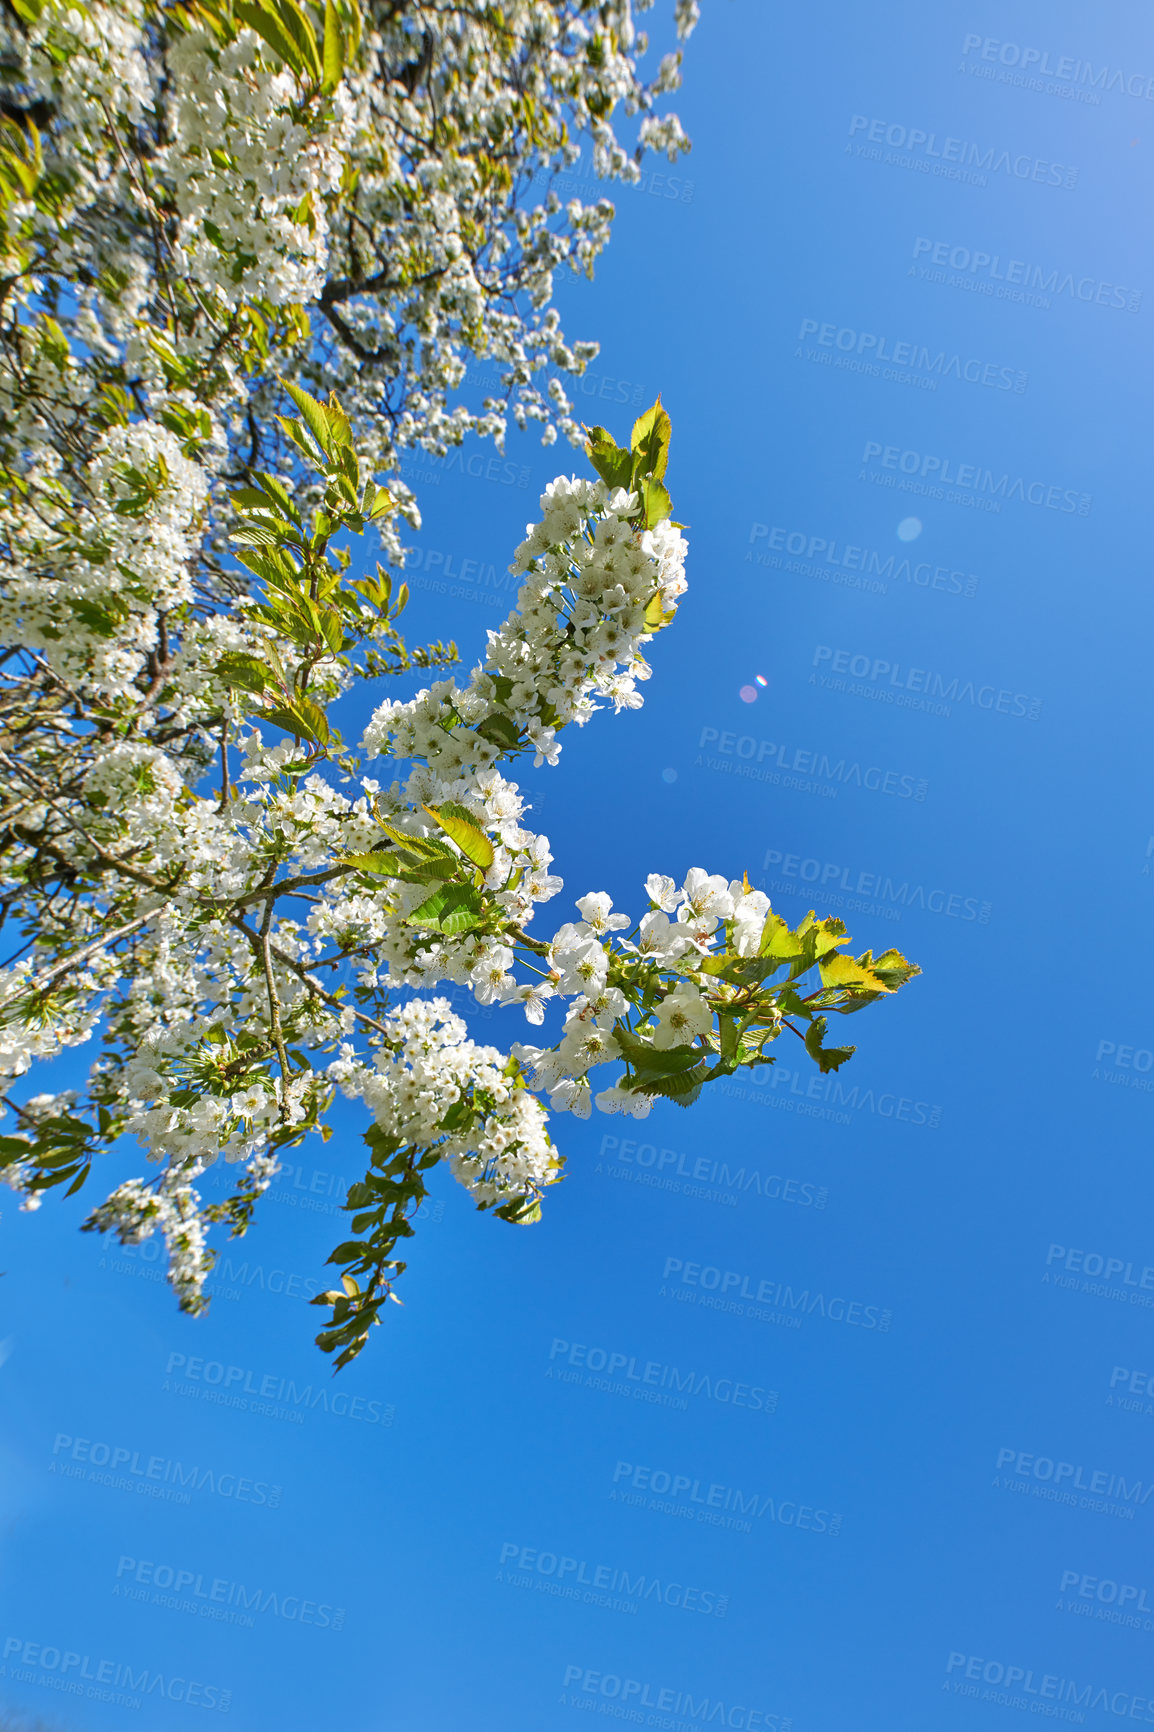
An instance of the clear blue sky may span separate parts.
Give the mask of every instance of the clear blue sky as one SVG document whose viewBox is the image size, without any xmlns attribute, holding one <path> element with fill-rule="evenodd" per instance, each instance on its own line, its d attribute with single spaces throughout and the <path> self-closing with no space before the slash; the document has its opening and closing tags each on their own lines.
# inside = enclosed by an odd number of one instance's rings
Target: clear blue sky
<svg viewBox="0 0 1154 1732">
<path fill-rule="evenodd" d="M 400 1310 L 335 1384 L 312 1345 L 314 1291 L 360 1143 L 352 1111 L 331 1143 L 304 1151 L 221 1274 L 208 1322 L 180 1319 L 153 1263 L 75 1234 L 79 1206 L 4 1214 L 1 1701 L 62 1728 L 164 1732 L 226 1718 L 240 1732 L 572 1732 L 588 1712 L 648 1727 L 893 1732 L 1012 1728 L 1022 1713 L 1092 1727 L 1154 1723 L 1154 1032 L 1148 977 L 1154 851 L 1150 714 L 1154 32 L 1138 4 L 772 6 L 705 0 L 681 102 L 693 157 L 620 200 L 617 234 L 594 285 L 565 289 L 567 329 L 603 340 L 585 415 L 621 431 L 659 389 L 674 419 L 673 494 L 690 536 L 690 592 L 637 714 L 599 718 L 531 782 L 570 897 L 598 888 L 639 911 L 647 871 L 748 871 L 787 913 L 841 912 L 861 945 L 899 945 L 926 975 L 851 1026 L 861 1052 L 831 1088 L 785 1058 L 768 1087 L 657 1109 L 645 1125 L 560 1123 L 570 1176 L 531 1231 L 476 1217 L 447 1177 L 420 1228 Z M 515 440 L 509 465 L 433 468 L 409 622 L 413 635 L 457 636 L 469 658 L 499 614 L 485 568 L 502 573 L 558 455 Z"/>
</svg>

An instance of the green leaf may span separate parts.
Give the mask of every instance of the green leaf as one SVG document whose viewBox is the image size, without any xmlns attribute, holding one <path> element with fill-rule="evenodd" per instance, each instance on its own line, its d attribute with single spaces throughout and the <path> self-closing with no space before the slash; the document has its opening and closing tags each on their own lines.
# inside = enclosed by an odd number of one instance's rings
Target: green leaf
<svg viewBox="0 0 1154 1732">
<path fill-rule="evenodd" d="M 362 19 L 359 0 L 344 0 L 343 8 L 346 37 L 345 60 L 346 64 L 351 64 L 355 60 L 360 46 L 362 31 Z"/>
<path fill-rule="evenodd" d="M 597 426 L 587 430 L 586 452 L 593 467 L 608 487 L 630 489 L 633 464 L 631 454 L 618 446 L 606 428 Z"/>
<path fill-rule="evenodd" d="M 330 737 L 330 729 L 326 716 L 316 703 L 306 697 L 296 697 L 288 704 L 261 711 L 260 718 L 280 726 L 296 737 L 307 739 L 320 744 L 327 744 Z"/>
<path fill-rule="evenodd" d="M 761 956 L 776 958 L 782 962 L 805 954 L 804 946 L 782 918 L 771 912 L 767 915 L 759 948 Z"/>
<path fill-rule="evenodd" d="M 281 426 L 287 437 L 301 453 L 309 463 L 315 467 L 317 459 L 317 452 L 315 442 L 307 438 L 304 423 L 294 418 L 285 417 L 278 414 L 274 417 Z"/>
<path fill-rule="evenodd" d="M 323 55 L 324 87 L 326 91 L 335 89 L 343 74 L 345 53 L 343 36 L 337 10 L 332 0 L 326 0 L 325 6 Z"/>
<path fill-rule="evenodd" d="M 403 870 L 398 871 L 397 876 L 405 882 L 416 884 L 431 884 L 457 877 L 461 867 L 460 857 L 448 850 L 444 856 L 437 856 L 412 864 L 406 861 Z"/>
<path fill-rule="evenodd" d="M 290 382 L 284 381 L 284 387 L 301 413 L 322 452 L 331 458 L 333 454 L 333 438 L 328 413 L 325 407 L 309 394 Z"/>
<path fill-rule="evenodd" d="M 782 966 L 781 960 L 773 957 L 757 957 L 753 958 L 710 958 L 721 965 L 709 971 L 719 975 L 731 984 L 746 988 L 758 986 Z"/>
<path fill-rule="evenodd" d="M 504 1220 L 517 1224 L 526 1224 L 535 1223 L 541 1219 L 542 1213 L 540 1198 L 533 1196 L 512 1201 L 494 1210 L 495 1215 Z"/>
<path fill-rule="evenodd" d="M 68 598 L 67 605 L 76 618 L 95 635 L 104 638 L 111 638 L 116 636 L 128 610 L 121 610 L 113 601 L 105 608 L 85 598 Z"/>
<path fill-rule="evenodd" d="M 644 507 L 645 527 L 651 528 L 671 515 L 672 503 L 670 495 L 662 482 L 650 478 L 639 482 L 639 490 Z"/>
<path fill-rule="evenodd" d="M 321 82 L 322 66 L 314 31 L 303 11 L 291 0 L 234 0 L 233 9 L 236 16 L 246 23 L 303 79 Z"/>
<path fill-rule="evenodd" d="M 220 657 L 217 670 L 229 684 L 257 694 L 263 693 L 267 685 L 269 670 L 254 656 L 241 652 L 227 652 Z"/>
<path fill-rule="evenodd" d="M 458 858 L 445 843 L 434 837 L 418 837 L 411 835 L 386 819 L 378 817 L 379 824 L 388 837 L 416 863 L 437 858 L 447 859 L 455 866 Z"/>
<path fill-rule="evenodd" d="M 229 495 L 230 502 L 239 509 L 243 508 L 258 509 L 268 512 L 272 502 L 261 489 L 245 487 L 238 489 Z"/>
<path fill-rule="evenodd" d="M 346 1263 L 351 1262 L 361 1257 L 368 1248 L 364 1242 L 353 1240 L 342 1243 L 337 1246 L 327 1259 L 328 1263 Z"/>
<path fill-rule="evenodd" d="M 721 1014 L 718 1019 L 719 1033 L 719 1051 L 721 1059 L 728 1063 L 736 1059 L 739 1042 L 740 1018 L 729 1015 Z"/>
<path fill-rule="evenodd" d="M 406 917 L 409 925 L 430 927 L 450 935 L 469 929 L 480 923 L 481 905 L 475 888 L 470 884 L 449 883 L 439 888 L 416 909 Z"/>
<path fill-rule="evenodd" d="M 438 810 L 427 806 L 422 807 L 440 826 L 466 857 L 483 871 L 487 871 L 493 864 L 494 850 L 491 841 L 476 825 L 467 809 L 452 802 L 446 802 Z"/>
<path fill-rule="evenodd" d="M 342 857 L 342 864 L 349 865 L 360 871 L 385 876 L 398 876 L 398 855 L 382 851 L 373 852 L 349 854 Z"/>
<path fill-rule="evenodd" d="M 256 471 L 256 478 L 259 484 L 260 494 L 253 500 L 254 504 L 259 503 L 267 511 L 270 507 L 285 519 L 299 525 L 300 517 L 296 505 L 284 484 L 276 477 L 266 472 Z M 255 493 L 257 490 L 245 489 L 245 493 Z"/>
<path fill-rule="evenodd" d="M 863 965 L 871 966 L 874 973 L 878 978 L 885 981 L 890 990 L 895 990 L 906 983 L 915 976 L 921 973 L 919 966 L 908 962 L 898 950 L 890 949 L 873 961 L 870 952 L 866 951 L 859 960 Z"/>
<path fill-rule="evenodd" d="M 826 954 L 819 959 L 819 971 L 823 986 L 856 989 L 875 992 L 888 992 L 892 990 L 872 968 L 841 952 L 834 954 Z"/>
<path fill-rule="evenodd" d="M 344 448 L 342 455 L 347 456 L 351 454 L 354 442 L 351 423 L 334 392 L 330 392 L 329 402 L 326 407 L 326 411 L 333 440 L 338 447 Z M 351 479 L 355 482 L 359 476 L 354 456 L 351 466 Z"/>
<path fill-rule="evenodd" d="M 635 421 L 631 436 L 631 446 L 636 474 L 640 477 L 649 476 L 659 480 L 665 475 L 671 434 L 671 421 L 658 396 L 657 401 Z"/>
<path fill-rule="evenodd" d="M 804 1043 L 809 1054 L 818 1064 L 823 1074 L 836 1070 L 854 1054 L 856 1047 L 837 1047 L 825 1048 L 822 1044 L 827 1027 L 826 1019 L 819 1016 L 812 1021 L 806 1033 Z"/>
<path fill-rule="evenodd" d="M 490 742 L 505 750 L 516 750 L 521 744 L 520 734 L 516 726 L 509 717 L 498 712 L 492 714 L 476 726 L 475 732 Z"/>
<path fill-rule="evenodd" d="M 813 956 L 816 961 L 838 947 L 847 937 L 847 930 L 843 922 L 835 916 L 812 925 L 808 935 L 813 946 Z"/>
<path fill-rule="evenodd" d="M 699 1096 L 702 1084 L 708 1075 L 706 1064 L 702 1061 L 690 1070 L 682 1071 L 674 1075 L 650 1076 L 632 1083 L 631 1092 L 660 1096 L 684 1107 L 691 1105 Z"/>
<path fill-rule="evenodd" d="M 680 1045 L 660 1050 L 618 1027 L 614 1032 L 617 1044 L 624 1057 L 635 1069 L 656 1075 L 675 1074 L 692 1066 L 702 1058 L 701 1049 L 692 1045 Z"/>
<path fill-rule="evenodd" d="M 650 599 L 646 607 L 644 621 L 647 631 L 654 632 L 661 630 L 672 621 L 676 613 L 676 607 L 666 610 L 660 591 Z"/>
</svg>

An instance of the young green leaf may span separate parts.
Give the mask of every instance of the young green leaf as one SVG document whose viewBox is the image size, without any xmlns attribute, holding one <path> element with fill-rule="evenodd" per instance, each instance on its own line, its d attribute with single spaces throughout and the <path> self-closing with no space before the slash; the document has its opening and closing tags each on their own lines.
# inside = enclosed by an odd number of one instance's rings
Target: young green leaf
<svg viewBox="0 0 1154 1732">
<path fill-rule="evenodd" d="M 353 867 L 359 871 L 382 876 L 397 876 L 399 871 L 398 855 L 382 851 L 373 851 L 364 853 L 353 853 L 342 857 L 342 863 Z"/>
<path fill-rule="evenodd" d="M 525 1198 L 519 1198 L 495 1209 L 494 1213 L 497 1217 L 515 1224 L 529 1224 L 538 1222 L 542 1215 L 540 1197 L 532 1196 Z"/>
<path fill-rule="evenodd" d="M 665 475 L 671 436 L 671 422 L 659 399 L 636 420 L 632 429 L 631 442 L 635 472 L 638 477 L 650 476 L 659 480 Z"/>
<path fill-rule="evenodd" d="M 321 61 L 313 29 L 306 16 L 292 0 L 233 0 L 233 9 L 236 16 L 254 30 L 302 80 L 320 82 L 322 75 Z"/>
<path fill-rule="evenodd" d="M 475 731 L 491 743 L 505 750 L 513 751 L 521 745 L 520 735 L 516 726 L 510 718 L 499 713 L 494 713 L 478 724 Z"/>
<path fill-rule="evenodd" d="M 422 807 L 438 824 L 469 860 L 483 871 L 487 871 L 493 864 L 494 850 L 491 841 L 476 825 L 466 808 L 447 801 L 438 810 L 427 806 Z"/>
<path fill-rule="evenodd" d="M 651 528 L 671 515 L 672 507 L 671 497 L 661 481 L 649 478 L 641 481 L 639 487 L 643 505 L 645 526 Z"/>
<path fill-rule="evenodd" d="M 324 81 L 323 87 L 326 92 L 334 90 L 340 81 L 344 71 L 345 49 L 344 40 L 337 9 L 332 0 L 325 0 L 323 59 Z"/>
<path fill-rule="evenodd" d="M 448 934 L 454 934 L 471 928 L 480 923 L 481 907 L 477 892 L 471 884 L 450 883 L 439 888 L 406 918 L 409 925 L 430 927 Z"/>
<path fill-rule="evenodd" d="M 826 1018 L 819 1016 L 812 1021 L 806 1032 L 804 1044 L 808 1053 L 818 1064 L 823 1074 L 836 1070 L 854 1054 L 855 1047 L 824 1047 L 822 1043 L 827 1029 Z"/>
<path fill-rule="evenodd" d="M 257 694 L 263 693 L 268 683 L 269 671 L 256 657 L 242 652 L 227 652 L 220 657 L 218 665 L 219 671 L 229 684 Z"/>
<path fill-rule="evenodd" d="M 629 489 L 632 475 L 633 461 L 630 453 L 621 449 L 603 426 L 586 429 L 588 436 L 585 450 L 592 465 L 606 485 L 612 489 Z"/>
<path fill-rule="evenodd" d="M 296 737 L 307 739 L 320 744 L 327 744 L 330 737 L 329 723 L 324 713 L 316 703 L 305 697 L 295 697 L 290 703 L 276 706 L 261 712 L 261 717 L 283 728 Z"/>
<path fill-rule="evenodd" d="M 323 453 L 332 458 L 334 441 L 328 412 L 324 406 L 302 389 L 289 381 L 284 381 L 284 387 L 300 411 L 309 429 Z"/>
</svg>

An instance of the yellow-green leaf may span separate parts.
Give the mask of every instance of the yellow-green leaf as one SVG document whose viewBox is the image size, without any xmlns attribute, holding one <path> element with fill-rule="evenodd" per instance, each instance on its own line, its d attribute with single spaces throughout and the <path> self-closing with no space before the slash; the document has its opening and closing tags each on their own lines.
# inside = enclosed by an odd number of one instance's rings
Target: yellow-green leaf
<svg viewBox="0 0 1154 1732">
<path fill-rule="evenodd" d="M 345 58 L 345 45 L 337 10 L 332 0 L 326 0 L 325 7 L 323 57 L 324 87 L 326 91 L 335 89 L 343 74 Z"/>
<path fill-rule="evenodd" d="M 291 0 L 234 0 L 234 13 L 251 26 L 301 78 L 320 83 L 322 76 L 322 61 L 313 27 L 301 8 Z"/>
<path fill-rule="evenodd" d="M 342 863 L 351 866 L 360 871 L 385 876 L 397 876 L 399 868 L 397 856 L 384 851 L 374 851 L 365 853 L 356 853 L 343 856 Z"/>
<path fill-rule="evenodd" d="M 825 956 L 819 959 L 818 967 L 823 986 L 828 987 L 852 988 L 887 993 L 893 990 L 882 977 L 850 956 L 840 953 Z"/>
<path fill-rule="evenodd" d="M 483 871 L 487 871 L 493 863 L 494 853 L 491 841 L 474 823 L 465 808 L 447 801 L 439 810 L 425 805 L 423 809 L 429 814 L 469 860 Z"/>
<path fill-rule="evenodd" d="M 659 399 L 635 421 L 631 437 L 631 449 L 639 463 L 639 474 L 660 480 L 666 471 L 671 433 L 671 421 Z"/>
<path fill-rule="evenodd" d="M 677 608 L 665 609 L 661 594 L 659 592 L 652 597 L 645 610 L 644 621 L 647 631 L 655 632 L 667 626 L 675 616 Z"/>
<path fill-rule="evenodd" d="M 776 957 L 787 960 L 803 954 L 805 948 L 795 933 L 790 930 L 786 922 L 779 916 L 770 913 L 766 919 L 759 951 L 764 956 Z"/>
<path fill-rule="evenodd" d="M 299 387 L 290 382 L 284 381 L 286 390 L 300 411 L 319 447 L 326 456 L 332 456 L 333 439 L 328 413 L 323 405 Z"/>
</svg>

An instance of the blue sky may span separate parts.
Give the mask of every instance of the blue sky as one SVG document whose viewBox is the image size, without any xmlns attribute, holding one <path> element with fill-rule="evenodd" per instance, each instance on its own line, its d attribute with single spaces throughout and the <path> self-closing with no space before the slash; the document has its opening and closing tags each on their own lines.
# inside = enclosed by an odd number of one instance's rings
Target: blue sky
<svg viewBox="0 0 1154 1732">
<path fill-rule="evenodd" d="M 568 332 L 602 340 L 582 411 L 620 433 L 659 389 L 674 421 L 671 490 L 690 537 L 690 595 L 655 649 L 643 711 L 597 719 L 529 783 L 570 897 L 598 888 L 639 912 L 648 871 L 749 871 L 786 914 L 840 912 L 862 947 L 897 945 L 924 967 L 920 981 L 851 1025 L 860 1052 L 833 1085 L 784 1060 L 768 1084 L 658 1108 L 644 1125 L 560 1122 L 569 1176 L 530 1231 L 475 1216 L 458 1188 L 438 1174 L 397 1312 L 335 1384 L 311 1343 L 316 1290 L 360 1144 L 351 1108 L 330 1143 L 302 1150 L 221 1272 L 208 1321 L 180 1319 L 152 1261 L 76 1234 L 81 1201 L 5 1218 L 0 1702 L 66 1729 L 189 1728 L 223 1712 L 237 1729 L 569 1732 L 586 1712 L 655 1727 L 982 1732 L 1034 1712 L 1072 1724 L 1154 1723 L 1154 1179 L 1154 1033 L 1145 968 L 1151 923 L 1149 479 L 1154 33 L 1137 5 L 770 6 L 706 0 L 680 101 L 694 154 L 620 199 L 616 236 L 594 283 L 562 291 Z M 455 636 L 469 659 L 503 609 L 490 598 L 559 455 L 515 439 L 504 463 L 432 468 L 408 624 L 412 636 Z M 522 1032 L 496 1015 L 476 1024 L 499 1041 Z"/>
</svg>

